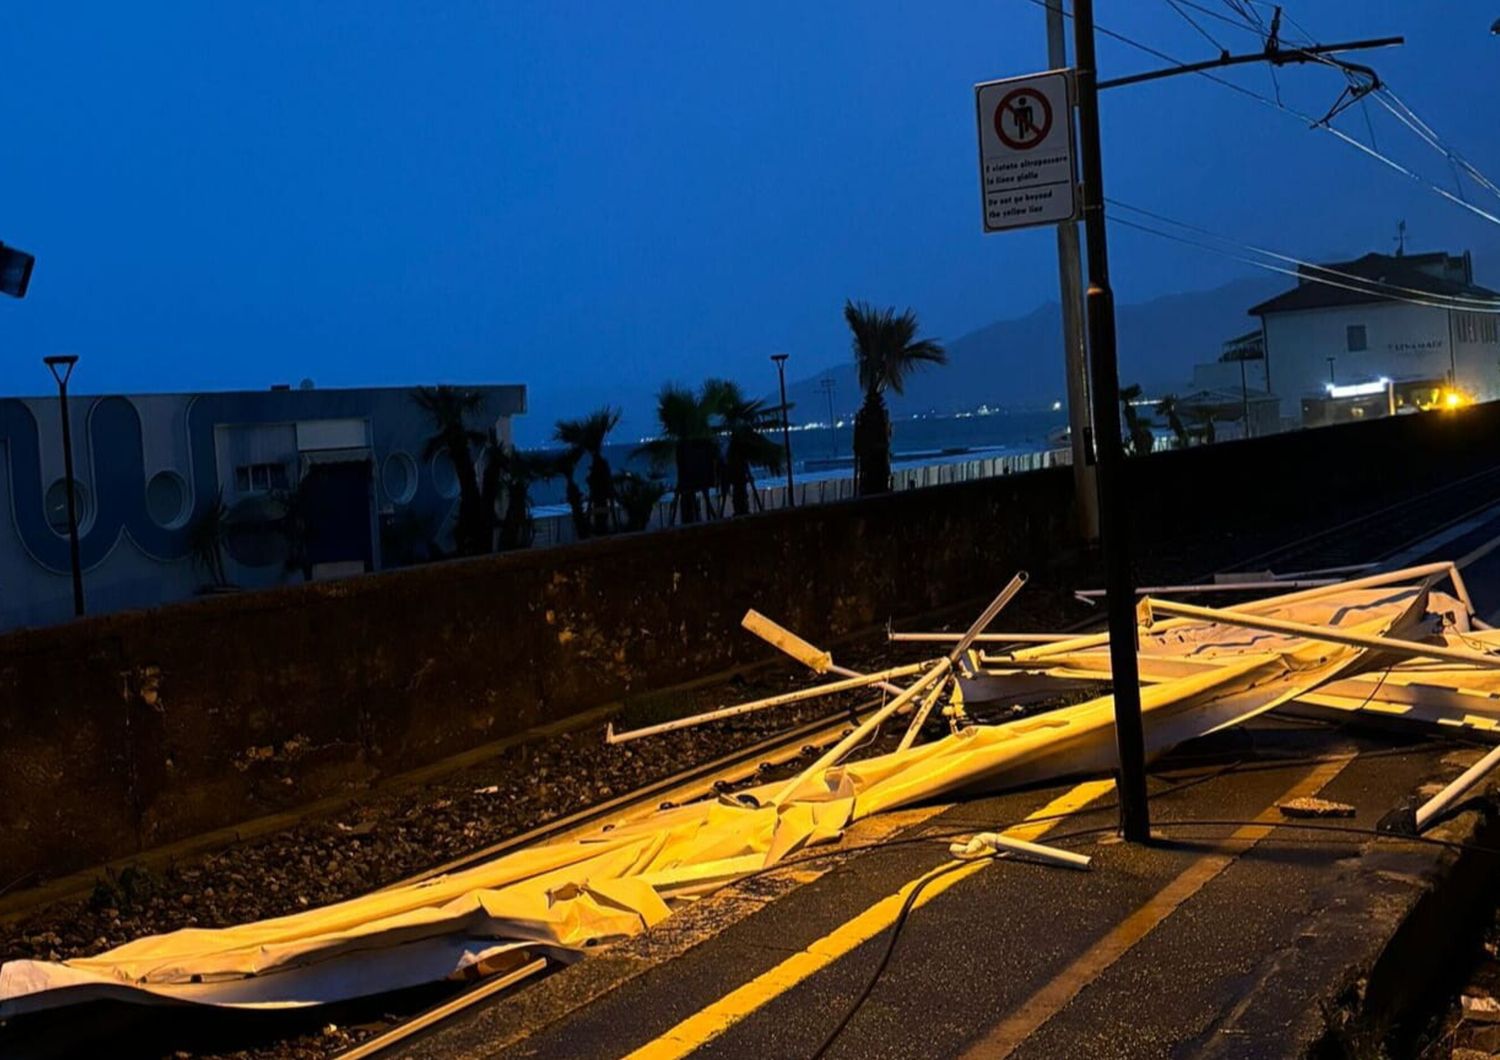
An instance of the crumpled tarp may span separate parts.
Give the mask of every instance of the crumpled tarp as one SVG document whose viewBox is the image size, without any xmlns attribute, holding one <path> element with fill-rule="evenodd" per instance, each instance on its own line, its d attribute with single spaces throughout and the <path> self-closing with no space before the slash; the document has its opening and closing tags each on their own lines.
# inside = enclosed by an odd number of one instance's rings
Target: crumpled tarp
<svg viewBox="0 0 1500 1060">
<path fill-rule="evenodd" d="M 0 1019 L 106 996 L 129 1001 L 269 1008 L 313 1005 L 448 977 L 485 958 L 514 949 L 573 955 L 638 934 L 705 892 L 775 865 L 801 849 L 834 841 L 853 820 L 914 803 L 1111 770 L 1115 764 L 1112 697 L 1105 697 L 1006 724 L 976 726 L 923 745 L 832 768 L 807 777 L 781 804 L 770 803 L 784 781 L 728 797 L 671 808 L 578 838 L 516 851 L 463 871 L 279 918 L 220 929 L 187 929 L 140 939 L 94 956 L 55 963 L 19 959 L 0 966 Z M 1218 662 L 1142 689 L 1148 754 L 1159 754 L 1185 739 L 1236 723 L 1359 670 L 1369 651 L 1196 623 L 1174 623 L 1166 634 L 1179 651 L 1223 655 Z M 1294 617 L 1375 633 L 1411 633 L 1425 620 L 1427 590 L 1409 586 L 1299 609 Z"/>
</svg>

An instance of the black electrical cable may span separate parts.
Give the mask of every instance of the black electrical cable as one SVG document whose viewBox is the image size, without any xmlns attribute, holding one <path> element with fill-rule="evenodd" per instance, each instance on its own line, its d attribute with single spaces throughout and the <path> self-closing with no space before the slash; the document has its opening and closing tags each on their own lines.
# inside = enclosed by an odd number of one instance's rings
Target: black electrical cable
<svg viewBox="0 0 1500 1060">
<path fill-rule="evenodd" d="M 1178 0 L 1164 0 L 1170 7 L 1194 29 L 1225 56 L 1229 55 L 1229 50 L 1202 26 L 1178 4 Z"/>
<path fill-rule="evenodd" d="M 969 863 L 964 861 L 953 861 L 940 866 L 922 877 L 910 890 L 891 928 L 886 947 L 873 973 L 861 993 L 813 1054 L 811 1060 L 820 1060 L 864 1004 L 882 977 L 892 957 L 903 928 L 923 890 L 933 882 L 960 869 L 967 867 Z"/>
<path fill-rule="evenodd" d="M 1193 818 L 1152 822 L 1153 831 L 1190 827 L 1247 827 L 1312 831 L 1416 843 L 1457 850 L 1467 850 L 1500 857 L 1500 848 L 1424 835 L 1398 835 L 1363 826 L 1320 824 L 1300 820 L 1292 821 Z M 882 958 L 863 989 L 837 1025 L 812 1056 L 812 1060 L 820 1060 L 868 999 L 886 970 L 898 941 L 921 890 L 938 878 L 965 866 L 968 862 L 957 861 L 942 866 L 922 878 L 909 894 L 892 926 Z M 1079 838 L 1118 833 L 1117 824 L 1075 830 L 1047 837 L 1050 844 L 1059 845 Z"/>
</svg>

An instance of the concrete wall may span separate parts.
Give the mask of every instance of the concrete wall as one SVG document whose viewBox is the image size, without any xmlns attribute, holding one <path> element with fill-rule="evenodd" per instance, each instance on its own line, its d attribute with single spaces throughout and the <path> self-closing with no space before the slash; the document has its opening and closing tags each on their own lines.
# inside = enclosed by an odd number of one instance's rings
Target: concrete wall
<svg viewBox="0 0 1500 1060">
<path fill-rule="evenodd" d="M 1053 470 L 774 513 L 748 519 L 187 603 L 0 636 L 0 860 L 10 877 L 66 871 L 305 802 L 639 690 L 662 687 L 764 655 L 737 623 L 751 605 L 821 639 L 987 594 L 1020 566 L 1070 585 L 1094 578 L 1068 550 L 1070 472 Z M 1486 465 L 1500 449 L 1500 404 L 1163 453 L 1133 463 L 1129 495 L 1139 534 L 1151 542 L 1142 576 L 1166 566 L 1197 574 L 1298 527 L 1326 523 Z"/>
</svg>

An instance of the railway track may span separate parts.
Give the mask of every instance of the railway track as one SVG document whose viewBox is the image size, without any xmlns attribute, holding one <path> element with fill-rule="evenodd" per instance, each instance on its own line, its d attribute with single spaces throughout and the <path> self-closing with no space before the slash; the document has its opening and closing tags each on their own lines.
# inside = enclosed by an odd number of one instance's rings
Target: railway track
<svg viewBox="0 0 1500 1060">
<path fill-rule="evenodd" d="M 1376 563 L 1500 504 L 1500 471 L 1498 467 L 1444 485 L 1290 541 L 1222 569 L 1225 573 L 1272 570 L 1277 572 Z M 514 849 L 575 834 L 610 816 L 649 812 L 662 801 L 683 802 L 690 790 L 706 796 L 715 781 L 725 780 L 750 762 L 779 764 L 795 757 L 804 743 L 837 736 L 855 712 L 841 712 L 836 718 L 820 719 L 697 768 L 510 839 L 437 868 L 409 882 L 459 870 Z M 382 1056 L 417 1036 L 479 1004 L 490 1002 L 548 973 L 544 960 L 538 960 L 508 975 L 478 985 L 339 1055 L 338 1060 L 362 1060 Z M 1102 626 L 1102 617 L 1075 624 L 1077 630 Z M 870 709 L 879 700 L 859 706 L 858 710 Z"/>
<path fill-rule="evenodd" d="M 806 747 L 823 747 L 839 739 L 856 722 L 883 702 L 878 696 L 801 725 L 741 749 L 491 845 L 381 888 L 389 890 L 465 870 L 515 850 L 543 843 L 564 841 L 608 821 L 624 822 L 643 816 L 666 804 L 679 804 L 713 796 L 723 789 L 758 779 L 767 769 L 782 766 L 802 756 Z M 365 1060 L 384 1054 L 462 1012 L 538 980 L 556 969 L 546 958 L 537 958 L 510 972 L 488 978 L 421 1011 L 393 1027 L 337 1055 L 338 1060 Z"/>
<path fill-rule="evenodd" d="M 1223 569 L 1227 572 L 1277 571 L 1281 573 L 1344 566 L 1359 563 L 1377 563 L 1405 549 L 1413 543 L 1434 536 L 1500 504 L 1500 465 L 1380 508 L 1252 556 Z"/>
<path fill-rule="evenodd" d="M 464 870 L 515 850 L 577 836 L 609 820 L 625 821 L 647 814 L 665 803 L 681 804 L 760 778 L 768 770 L 789 765 L 802 755 L 804 747 L 830 744 L 846 731 L 851 721 L 878 705 L 879 699 L 862 701 L 626 793 L 432 867 L 381 889 L 389 889 Z M 1232 571 L 1280 571 L 1376 562 L 1500 504 L 1500 471 L 1500 467 L 1439 487 L 1279 545 L 1232 565 Z M 497 1003 L 558 970 L 542 957 L 470 984 L 453 984 L 451 992 L 413 992 L 405 1003 L 394 995 L 384 999 L 382 1011 L 401 1021 L 336 1054 L 340 1060 L 360 1060 L 387 1055 L 418 1036 L 483 1004 Z M 1102 625 L 1102 615 L 1074 625 L 1079 630 Z M 283 1040 L 293 1048 L 295 1037 Z"/>
</svg>

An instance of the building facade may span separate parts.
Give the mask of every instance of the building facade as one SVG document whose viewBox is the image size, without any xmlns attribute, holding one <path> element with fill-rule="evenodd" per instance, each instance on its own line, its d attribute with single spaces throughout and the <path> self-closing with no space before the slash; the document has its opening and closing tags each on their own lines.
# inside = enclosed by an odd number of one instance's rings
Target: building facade
<svg viewBox="0 0 1500 1060">
<path fill-rule="evenodd" d="M 1248 310 L 1262 322 L 1265 388 L 1278 397 L 1284 427 L 1302 426 L 1303 406 L 1322 408 L 1330 385 L 1341 391 L 1387 380 L 1393 385 L 1400 406 L 1408 394 L 1416 408 L 1419 396 L 1455 390 L 1466 400 L 1500 399 L 1500 318 L 1492 311 L 1500 306 L 1500 293 L 1474 284 L 1471 255 L 1427 254 L 1366 255 L 1353 261 L 1332 264 L 1315 271 L 1302 266 L 1296 287 Z"/>
<path fill-rule="evenodd" d="M 275 389 L 269 391 L 69 397 L 77 513 L 87 609 L 90 614 L 160 604 L 227 587 L 262 588 L 293 581 L 373 570 L 426 558 L 448 537 L 459 484 L 446 454 L 423 460 L 423 447 L 435 428 L 407 388 Z M 0 503 L 8 509 L 0 522 L 0 628 L 54 623 L 72 616 L 72 585 L 59 401 L 51 397 L 0 399 Z M 486 408 L 474 425 L 492 424 L 502 442 L 511 441 L 511 417 L 526 411 L 526 388 L 515 385 L 471 387 L 484 395 Z"/>
</svg>

